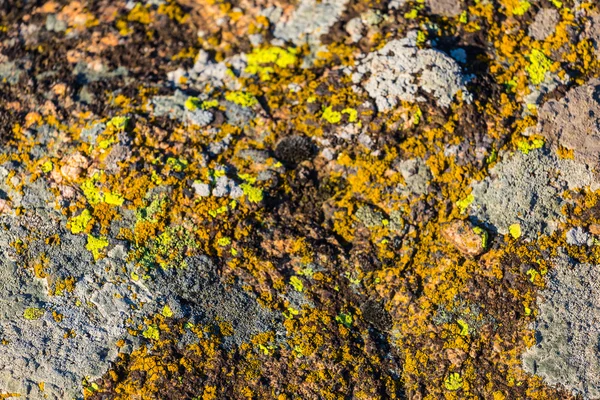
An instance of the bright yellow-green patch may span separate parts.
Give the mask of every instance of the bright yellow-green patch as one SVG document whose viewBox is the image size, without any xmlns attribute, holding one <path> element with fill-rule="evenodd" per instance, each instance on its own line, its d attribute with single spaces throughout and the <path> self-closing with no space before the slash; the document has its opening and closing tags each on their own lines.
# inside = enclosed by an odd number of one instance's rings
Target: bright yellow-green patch
<svg viewBox="0 0 600 400">
<path fill-rule="evenodd" d="M 357 121 L 358 115 L 358 111 L 352 108 L 346 108 L 341 111 L 342 114 L 347 114 L 348 116 L 348 121 L 352 123 Z"/>
<path fill-rule="evenodd" d="M 444 383 L 444 385 L 446 389 L 453 391 L 455 391 L 463 387 L 463 380 L 459 373 L 451 373 L 445 378 Z"/>
<path fill-rule="evenodd" d="M 47 173 L 51 172 L 53 168 L 53 164 L 52 161 L 47 161 L 43 163 L 41 167 L 42 172 Z"/>
<path fill-rule="evenodd" d="M 263 80 L 269 80 L 273 72 L 275 72 L 273 65 L 284 68 L 294 65 L 297 61 L 297 50 L 293 48 L 284 49 L 279 47 L 275 46 L 261 49 L 254 49 L 252 53 L 247 54 L 247 66 L 245 70 L 248 74 L 258 75 Z"/>
<path fill-rule="evenodd" d="M 185 108 L 191 111 L 193 111 L 197 109 L 203 105 L 197 97 L 193 97 L 189 96 L 186 100 L 184 104 Z"/>
<path fill-rule="evenodd" d="M 552 60 L 546 57 L 546 56 L 541 50 L 533 49 L 529 56 L 529 64 L 526 69 L 531 81 L 534 85 L 538 85 L 544 81 L 546 73 L 549 71 L 553 64 Z"/>
<path fill-rule="evenodd" d="M 461 329 L 460 334 L 462 336 L 467 336 L 469 333 L 469 327 L 467 322 L 461 319 L 459 319 L 458 318 L 457 323 Z"/>
<path fill-rule="evenodd" d="M 91 252 L 95 261 L 99 258 L 101 254 L 101 250 L 108 246 L 109 242 L 106 238 L 96 237 L 92 235 L 88 235 L 87 240 L 86 249 Z"/>
<path fill-rule="evenodd" d="M 517 146 L 519 150 L 520 151 L 524 154 L 527 154 L 532 150 L 538 149 L 543 147 L 545 142 L 541 139 L 534 139 L 530 140 L 524 139 L 517 142 Z"/>
<path fill-rule="evenodd" d="M 521 235 L 522 234 L 520 225 L 518 224 L 513 224 L 509 226 L 509 233 L 513 238 L 518 239 Z"/>
<path fill-rule="evenodd" d="M 482 247 L 485 248 L 487 247 L 488 241 L 489 236 L 487 231 L 479 227 L 474 227 L 473 229 L 474 233 L 476 233 L 481 238 L 482 242 Z"/>
<path fill-rule="evenodd" d="M 104 202 L 111 205 L 120 206 L 124 203 L 124 198 L 120 195 L 117 193 L 105 193 L 104 196 Z"/>
<path fill-rule="evenodd" d="M 303 290 L 303 284 L 301 280 L 296 276 L 292 276 L 290 279 L 290 283 L 295 290 L 299 292 L 302 292 Z"/>
<path fill-rule="evenodd" d="M 474 196 L 473 194 L 469 194 L 465 199 L 460 200 L 456 202 L 456 205 L 459 209 L 461 214 L 463 214 L 471 203 L 474 201 Z"/>
<path fill-rule="evenodd" d="M 240 185 L 240 187 L 243 191 L 249 201 L 254 203 L 258 203 L 262 201 L 263 199 L 263 191 L 259 188 L 254 187 L 248 183 L 245 183 Z"/>
<path fill-rule="evenodd" d="M 173 312 L 172 311 L 168 305 L 165 305 L 163 308 L 162 312 L 161 312 L 163 316 L 168 318 L 173 316 Z"/>
<path fill-rule="evenodd" d="M 25 309 L 24 314 L 23 312 L 23 317 L 28 320 L 36 320 L 42 318 L 46 311 L 42 308 L 28 307 L 30 308 Z"/>
<path fill-rule="evenodd" d="M 115 129 L 121 131 L 126 129 L 129 122 L 129 118 L 124 116 L 117 116 L 113 118 L 107 123 L 107 127 Z"/>
<path fill-rule="evenodd" d="M 235 92 L 230 92 L 226 94 L 225 99 L 243 107 L 251 107 L 259 103 L 253 94 L 249 93 L 240 91 L 233 91 Z"/>
<path fill-rule="evenodd" d="M 155 340 L 159 340 L 160 336 L 159 328 L 154 324 L 149 326 L 148 327 L 142 334 L 145 338 Z"/>
<path fill-rule="evenodd" d="M 69 222 L 70 227 L 70 231 L 74 234 L 78 234 L 85 231 L 88 225 L 92 218 L 90 213 L 88 209 L 85 209 L 76 217 L 71 218 Z"/>
<path fill-rule="evenodd" d="M 231 244 L 231 239 L 228 237 L 223 237 L 218 240 L 218 245 L 221 246 L 226 246 L 230 244 Z"/>
<path fill-rule="evenodd" d="M 343 115 L 339 112 L 335 111 L 334 112 L 331 106 L 328 107 L 323 110 L 322 118 L 324 119 L 328 122 L 332 124 L 336 124 L 340 122 Z"/>
</svg>

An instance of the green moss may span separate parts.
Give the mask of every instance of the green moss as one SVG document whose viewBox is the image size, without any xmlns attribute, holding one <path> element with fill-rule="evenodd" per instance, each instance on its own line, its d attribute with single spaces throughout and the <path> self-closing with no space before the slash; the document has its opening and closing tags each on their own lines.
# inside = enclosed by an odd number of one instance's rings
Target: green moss
<svg viewBox="0 0 600 400">
<path fill-rule="evenodd" d="M 337 322 L 347 327 L 348 328 L 352 325 L 353 319 L 352 315 L 350 314 L 348 314 L 340 313 L 335 319 Z"/>
</svg>

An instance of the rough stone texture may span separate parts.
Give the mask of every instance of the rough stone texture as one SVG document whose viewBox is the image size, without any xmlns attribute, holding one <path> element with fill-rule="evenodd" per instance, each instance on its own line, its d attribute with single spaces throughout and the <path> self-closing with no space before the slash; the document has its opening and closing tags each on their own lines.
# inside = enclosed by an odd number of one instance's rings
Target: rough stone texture
<svg viewBox="0 0 600 400">
<path fill-rule="evenodd" d="M 600 161 L 600 80 L 594 79 L 585 85 L 571 89 L 562 100 L 551 100 L 545 103 L 539 111 L 538 131 L 548 139 L 555 150 L 559 145 L 574 152 L 575 160 L 583 162 L 593 168 L 597 167 Z"/>
<path fill-rule="evenodd" d="M 344 10 L 348 0 L 325 0 L 321 1 L 311 0 L 302 0 L 290 18 L 286 22 L 281 21 L 275 26 L 274 35 L 276 38 L 291 42 L 297 45 L 301 45 L 305 43 L 316 43 L 321 35 L 327 33 L 329 29 L 339 18 Z"/>
<path fill-rule="evenodd" d="M 440 15 L 446 17 L 455 17 L 461 13 L 461 0 L 427 0 L 426 4 L 430 9 L 433 14 Z"/>
<path fill-rule="evenodd" d="M 396 107 L 399 101 L 425 101 L 425 97 L 420 95 L 420 91 L 432 95 L 439 106 L 445 107 L 449 106 L 457 92 L 461 90 L 467 94 L 460 68 L 456 61 L 436 49 L 420 49 L 416 47 L 416 32 L 411 32 L 406 38 L 393 40 L 389 42 L 381 49 L 368 55 L 361 61 L 352 77 L 355 83 L 359 83 L 366 76 L 363 87 L 375 101 L 380 111 L 386 111 Z"/>
<path fill-rule="evenodd" d="M 568 244 L 578 246 L 591 245 L 592 239 L 588 233 L 584 231 L 580 226 L 575 228 L 571 228 L 566 234 L 566 240 Z"/>
<path fill-rule="evenodd" d="M 537 149 L 525 154 L 518 151 L 511 155 L 506 155 L 504 159 L 491 169 L 489 177 L 472 185 L 474 200 L 470 207 L 471 215 L 484 222 L 492 229 L 502 234 L 507 234 L 509 226 L 516 223 L 520 224 L 524 237 L 535 238 L 538 233 L 549 234 L 555 230 L 557 222 L 562 220 L 561 210 L 564 200 L 560 197 L 564 190 L 596 185 L 595 175 L 584 165 L 571 160 L 562 160 L 546 149 Z"/>
<path fill-rule="evenodd" d="M 600 317 L 600 266 L 579 263 L 564 256 L 554 261 L 554 267 L 548 274 L 546 288 L 539 294 L 538 303 L 540 312 L 533 326 L 536 332 L 536 345 L 528 350 L 523 356 L 523 366 L 526 371 L 543 377 L 546 382 L 552 385 L 561 385 L 587 399 L 600 398 L 600 354 L 597 349 L 600 338 L 600 325 L 598 321 Z"/>
<path fill-rule="evenodd" d="M 485 251 L 485 247 L 487 235 L 481 228 L 478 228 L 468 221 L 462 220 L 456 220 L 444 226 L 441 232 L 443 237 L 447 240 L 462 253 L 465 255 L 473 257 L 481 254 Z"/>
<path fill-rule="evenodd" d="M 535 39 L 535 40 L 542 41 L 555 32 L 555 28 L 560 20 L 560 16 L 557 10 L 553 8 L 542 8 L 536 15 L 533 23 L 529 27 L 529 35 Z"/>
<path fill-rule="evenodd" d="M 427 193 L 430 181 L 432 178 L 431 172 L 425 163 L 420 159 L 410 159 L 399 162 L 395 167 L 402 175 L 407 186 L 401 188 L 400 191 L 406 194 L 412 193 L 420 195 Z"/>
</svg>

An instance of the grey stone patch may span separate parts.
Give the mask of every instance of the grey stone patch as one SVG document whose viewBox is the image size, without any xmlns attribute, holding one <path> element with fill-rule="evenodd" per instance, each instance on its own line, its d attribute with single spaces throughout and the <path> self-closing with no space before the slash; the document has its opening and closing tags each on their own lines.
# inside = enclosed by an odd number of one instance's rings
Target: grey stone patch
<svg viewBox="0 0 600 400">
<path fill-rule="evenodd" d="M 353 82 L 361 85 L 375 101 L 380 111 L 387 111 L 397 106 L 399 101 L 422 102 L 427 100 L 417 92 L 421 90 L 433 96 L 440 107 L 448 107 L 459 90 L 466 94 L 465 79 L 457 62 L 440 51 L 433 49 L 419 49 L 416 44 L 417 32 L 411 31 L 406 38 L 392 40 L 381 49 L 367 55 L 358 65 L 352 75 Z"/>
<path fill-rule="evenodd" d="M 255 117 L 256 113 L 250 108 L 241 106 L 235 103 L 229 101 L 225 101 L 226 110 L 225 111 L 225 115 L 229 123 L 236 126 L 243 127 L 247 126 L 250 121 Z"/>
<path fill-rule="evenodd" d="M 583 34 L 583 37 L 590 39 L 595 49 L 595 53 L 597 57 L 600 57 L 600 13 L 592 16 L 587 20 Z"/>
<path fill-rule="evenodd" d="M 580 227 L 575 227 L 566 232 L 566 242 L 571 245 L 579 246 L 590 245 L 592 244 L 593 240 L 592 236 Z"/>
<path fill-rule="evenodd" d="M 120 78 L 128 78 L 129 72 L 126 67 L 120 66 L 113 70 L 109 70 L 105 65 L 101 65 L 99 69 L 93 69 L 86 63 L 82 62 L 78 62 L 72 70 L 72 74 L 77 77 L 78 81 L 83 84 L 107 79 Z"/>
<path fill-rule="evenodd" d="M 362 206 L 358 208 L 355 214 L 358 220 L 364 224 L 368 228 L 375 228 L 383 225 L 384 215 L 370 206 Z"/>
<path fill-rule="evenodd" d="M 358 42 L 363 36 L 363 31 L 366 29 L 360 17 L 355 17 L 347 22 L 345 27 L 345 31 L 349 34 L 352 41 L 354 43 Z"/>
<path fill-rule="evenodd" d="M 264 42 L 264 38 L 262 34 L 257 34 L 252 34 L 248 35 L 248 37 L 252 46 L 254 47 L 258 47 L 259 46 Z"/>
<path fill-rule="evenodd" d="M 185 111 L 185 101 L 187 100 L 187 96 L 183 92 L 176 90 L 173 96 L 156 96 L 151 99 L 150 103 L 153 107 L 153 111 L 154 115 L 159 117 L 166 116 L 172 119 L 183 120 Z"/>
<path fill-rule="evenodd" d="M 193 67 L 187 70 L 180 68 L 174 71 L 167 73 L 167 77 L 175 87 L 179 87 L 182 78 L 185 78 L 187 85 L 202 92 L 205 90 L 207 85 L 214 89 L 226 88 L 230 90 L 237 90 L 241 89 L 241 85 L 231 73 L 230 68 L 235 72 L 241 73 L 245 68 L 246 65 L 244 56 L 237 55 L 220 62 L 211 61 L 208 53 L 204 50 L 200 50 L 197 56 Z"/>
<path fill-rule="evenodd" d="M 535 239 L 538 233 L 545 235 L 550 234 L 556 229 L 558 223 L 564 219 L 561 212 L 564 201 L 561 196 L 563 191 L 590 186 L 594 187 L 598 184 L 592 171 L 586 166 L 571 160 L 562 160 L 546 148 L 531 150 L 528 155 L 518 151 L 512 154 L 508 154 L 490 170 L 490 175 L 483 180 L 472 184 L 474 200 L 469 207 L 470 214 L 485 223 L 487 228 L 507 235 L 509 226 L 516 223 L 520 225 L 523 236 L 529 239 Z"/>
<path fill-rule="evenodd" d="M 279 21 L 275 26 L 274 33 L 274 37 L 281 40 L 288 41 L 300 46 L 306 43 L 313 44 L 319 44 L 319 38 L 322 34 L 326 34 L 333 25 L 338 21 L 345 9 L 348 0 L 324 0 L 320 1 L 312 0 L 301 0 L 300 3 L 289 19 L 285 22 Z"/>
<path fill-rule="evenodd" d="M 243 191 L 235 181 L 224 175 L 217 178 L 215 182 L 215 186 L 212 190 L 212 195 L 216 197 L 223 197 L 228 196 L 235 199 L 243 196 Z"/>
<path fill-rule="evenodd" d="M 528 34 L 533 38 L 538 41 L 543 41 L 548 37 L 555 32 L 556 25 L 560 22 L 560 16 L 557 10 L 553 8 L 543 8 L 537 13 L 533 22 L 529 27 Z"/>
<path fill-rule="evenodd" d="M 527 109 L 527 105 L 539 105 L 544 95 L 548 94 L 554 90 L 560 85 L 564 85 L 568 83 L 570 78 L 566 73 L 565 77 L 561 80 L 557 74 L 551 73 L 546 73 L 544 81 L 538 85 L 529 85 L 530 93 L 524 97 L 524 103 L 523 105 L 525 114 L 531 112 Z"/>
<path fill-rule="evenodd" d="M 12 85 L 17 84 L 21 75 L 23 71 L 19 68 L 16 62 L 12 61 L 0 63 L 0 80 L 8 83 Z"/>
<path fill-rule="evenodd" d="M 1 216 L 0 221 L 5 228 L 0 240 L 0 336 L 7 341 L 0 359 L 0 377 L 3 383 L 2 389 L 19 393 L 29 399 L 57 398 L 83 398 L 81 384 L 84 377 L 99 378 L 108 368 L 117 355 L 116 341 L 128 336 L 124 321 L 138 313 L 143 314 L 143 302 L 151 300 L 144 292 L 133 289 L 124 277 L 116 278 L 124 261 L 125 253 L 112 252 L 117 258 L 108 258 L 95 264 L 90 253 L 85 248 L 85 236 L 72 235 L 60 227 L 65 224 L 49 215 L 27 213 L 24 217 Z M 74 293 L 66 292 L 62 295 L 48 296 L 49 287 L 46 280 L 36 278 L 22 265 L 31 265 L 42 253 L 49 261 L 44 271 L 53 279 L 65 279 L 71 277 L 76 280 Z M 10 245 L 21 238 L 27 238 L 28 246 L 26 255 L 17 254 Z M 45 310 L 40 319 L 29 320 L 24 318 L 25 311 L 31 307 Z M 61 240 L 60 245 L 48 245 L 44 239 L 57 233 Z M 63 316 L 62 320 L 56 321 L 52 316 L 53 311 Z M 38 382 L 45 382 L 45 391 L 40 392 Z M 63 337 L 70 331 L 76 335 L 68 338 Z"/>
<path fill-rule="evenodd" d="M 201 256 L 187 257 L 185 268 L 158 269 L 152 272 L 153 278 L 148 284 L 153 293 L 159 293 L 162 299 L 174 299 L 181 304 L 182 311 L 194 323 L 211 323 L 218 317 L 232 325 L 234 334 L 224 339 L 224 344 L 226 348 L 248 341 L 252 335 L 267 331 L 274 330 L 282 336 L 281 319 L 279 314 L 261 306 L 253 295 L 246 292 L 239 285 L 226 285 L 220 282 L 216 267 L 207 257 Z"/>
<path fill-rule="evenodd" d="M 586 84 L 569 90 L 564 98 L 560 100 L 549 100 L 539 109 L 537 131 L 548 139 L 553 150 L 561 146 L 574 152 L 575 160 L 583 163 L 594 169 L 598 167 L 600 160 L 600 79 L 592 79 Z"/>
<path fill-rule="evenodd" d="M 227 150 L 227 149 L 231 143 L 232 139 L 231 135 L 226 135 L 222 140 L 215 142 L 211 142 L 208 147 L 208 153 L 210 153 L 210 155 L 215 156 Z"/>
<path fill-rule="evenodd" d="M 84 128 L 81 130 L 80 139 L 85 141 L 91 144 L 95 143 L 97 138 L 101 133 L 105 131 L 106 127 L 106 123 L 97 123 L 89 127 Z"/>
<path fill-rule="evenodd" d="M 399 9 L 403 6 L 409 1 L 407 0 L 391 0 L 388 5 L 389 9 Z"/>
<path fill-rule="evenodd" d="M 415 158 L 417 159 L 411 159 L 398 162 L 394 167 L 395 169 L 399 171 L 407 184 L 399 190 L 406 194 L 413 193 L 419 195 L 426 194 L 428 190 L 429 184 L 432 178 L 431 172 L 423 160 Z"/>
<path fill-rule="evenodd" d="M 123 162 L 132 158 L 131 144 L 131 140 L 126 132 L 119 132 L 117 136 L 118 138 L 118 142 L 110 147 L 110 151 L 104 160 L 104 168 L 106 172 L 113 174 L 117 174 L 120 169 L 119 163 Z"/>
<path fill-rule="evenodd" d="M 461 12 L 461 0 L 427 0 L 426 3 L 430 10 L 432 14 L 434 14 L 450 18 L 458 16 Z"/>
<path fill-rule="evenodd" d="M 213 115 L 211 111 L 199 109 L 190 110 L 185 107 L 185 104 L 188 98 L 182 91 L 176 90 L 172 96 L 156 96 L 151 99 L 150 103 L 153 107 L 153 113 L 157 116 L 166 116 L 172 119 L 175 119 L 188 124 L 193 124 L 202 127 L 209 125 L 213 119 Z"/>
<path fill-rule="evenodd" d="M 210 185 L 206 183 L 198 182 L 193 182 L 192 186 L 196 194 L 201 197 L 207 197 L 211 195 Z"/>
<path fill-rule="evenodd" d="M 202 127 L 209 125 L 213 120 L 214 117 L 211 111 L 199 109 L 193 110 L 186 110 L 185 115 L 186 120 L 190 123 Z"/>
<path fill-rule="evenodd" d="M 66 22 L 62 20 L 57 19 L 55 14 L 49 14 L 46 18 L 45 26 L 48 31 L 60 33 L 58 32 L 64 32 L 67 28 L 68 27 Z"/>
<path fill-rule="evenodd" d="M 535 331 L 536 345 L 527 350 L 522 357 L 524 371 L 542 377 L 548 385 L 563 385 L 567 390 L 580 395 L 585 399 L 600 399 L 600 354 L 598 347 L 600 336 L 600 273 L 600 266 L 580 263 L 562 256 L 553 261 L 553 267 L 547 275 L 546 286 L 538 295 L 539 313 L 532 327 Z"/>
</svg>

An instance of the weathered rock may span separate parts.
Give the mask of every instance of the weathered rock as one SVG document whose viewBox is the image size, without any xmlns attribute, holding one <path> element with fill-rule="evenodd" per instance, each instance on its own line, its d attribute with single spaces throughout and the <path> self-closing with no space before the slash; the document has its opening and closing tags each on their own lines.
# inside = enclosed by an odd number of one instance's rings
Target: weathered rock
<svg viewBox="0 0 600 400">
<path fill-rule="evenodd" d="M 443 227 L 441 232 L 443 237 L 447 240 L 462 253 L 467 256 L 474 257 L 480 255 L 485 251 L 487 244 L 488 236 L 487 232 L 483 229 L 474 225 L 466 220 L 455 220 Z"/>
</svg>

